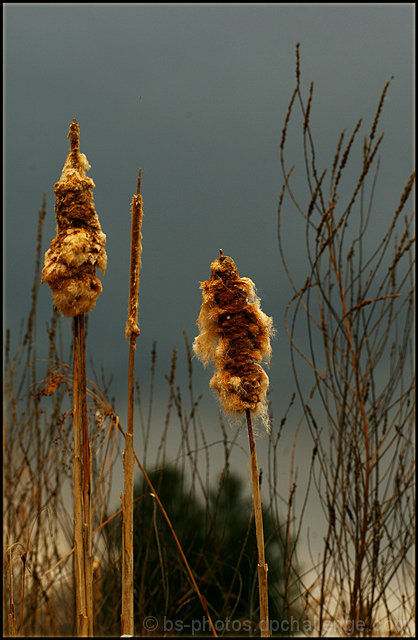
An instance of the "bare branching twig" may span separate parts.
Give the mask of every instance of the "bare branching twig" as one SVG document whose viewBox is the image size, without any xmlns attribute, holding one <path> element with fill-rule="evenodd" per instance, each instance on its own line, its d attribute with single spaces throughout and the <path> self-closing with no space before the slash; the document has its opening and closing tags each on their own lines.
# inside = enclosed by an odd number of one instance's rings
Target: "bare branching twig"
<svg viewBox="0 0 418 640">
<path fill-rule="evenodd" d="M 406 186 L 387 228 L 382 230 L 380 219 L 369 235 L 378 168 L 377 152 L 381 149 L 383 134 L 378 134 L 379 120 L 390 81 L 383 88 L 369 135 L 364 138 L 362 164 L 345 205 L 341 191 L 345 170 L 355 148 L 362 121 L 357 122 L 347 145 L 343 148 L 344 132 L 340 135 L 327 187 L 324 170 L 319 174 L 309 115 L 313 108 L 311 86 L 306 105 L 302 95 L 300 52 L 297 48 L 296 91 L 303 118 L 304 163 L 310 199 L 304 206 L 294 195 L 285 159 L 287 133 L 295 102 L 295 92 L 291 97 L 282 135 L 281 164 L 284 183 L 278 208 L 278 241 L 283 267 L 295 294 L 286 309 L 285 323 L 290 345 L 291 364 L 306 423 L 312 436 L 315 454 L 313 478 L 323 509 L 326 525 L 322 560 L 306 592 L 317 614 L 319 635 L 324 635 L 330 623 L 337 634 L 362 635 L 410 631 L 407 593 L 412 588 L 411 555 L 414 534 L 410 519 L 413 508 L 413 436 L 415 379 L 411 360 L 414 283 L 412 217 L 405 217 L 405 227 L 400 242 L 396 237 L 400 218 L 412 189 L 414 173 Z M 304 220 L 308 274 L 302 286 L 298 284 L 286 251 L 283 208 L 286 193 Z M 306 366 L 314 378 L 310 390 L 306 385 Z M 306 341 L 300 338 L 301 321 L 307 325 Z M 368 182 L 374 166 L 375 174 L 369 187 Z M 382 234 L 376 239 L 376 229 Z"/>
</svg>

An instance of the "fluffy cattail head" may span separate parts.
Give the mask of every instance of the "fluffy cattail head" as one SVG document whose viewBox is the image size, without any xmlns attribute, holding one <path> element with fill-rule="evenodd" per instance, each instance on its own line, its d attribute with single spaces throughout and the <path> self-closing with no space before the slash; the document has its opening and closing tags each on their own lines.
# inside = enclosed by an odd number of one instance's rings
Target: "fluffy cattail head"
<svg viewBox="0 0 418 640">
<path fill-rule="evenodd" d="M 269 383 L 268 377 L 259 363 L 263 360 L 269 361 L 271 354 L 270 338 L 274 332 L 272 319 L 262 312 L 259 299 L 256 294 L 254 283 L 248 278 L 240 278 L 235 262 L 229 256 L 224 256 L 221 249 L 219 258 L 212 262 L 210 280 L 201 282 L 202 296 L 202 307 L 197 321 L 200 332 L 193 342 L 193 350 L 206 366 L 212 360 L 215 366 L 215 372 L 210 382 L 210 386 L 217 391 L 224 410 L 239 415 L 248 409 L 263 420 L 264 424 L 268 427 L 266 395 Z"/>
<path fill-rule="evenodd" d="M 90 167 L 85 155 L 79 152 L 79 126 L 75 119 L 71 123 L 68 137 L 70 141 L 70 151 L 65 163 L 60 180 L 55 185 L 56 204 L 55 209 L 57 224 L 57 236 L 52 240 L 50 249 L 46 252 L 42 274 L 42 282 L 47 282 L 51 289 L 55 306 L 66 316 L 75 316 L 81 313 L 88 312 L 94 307 L 98 296 L 102 290 L 102 285 L 95 273 L 96 268 L 100 268 L 104 274 L 107 264 L 105 248 L 106 236 L 102 231 L 94 205 L 92 190 L 95 186 L 93 180 L 84 174 Z"/>
</svg>

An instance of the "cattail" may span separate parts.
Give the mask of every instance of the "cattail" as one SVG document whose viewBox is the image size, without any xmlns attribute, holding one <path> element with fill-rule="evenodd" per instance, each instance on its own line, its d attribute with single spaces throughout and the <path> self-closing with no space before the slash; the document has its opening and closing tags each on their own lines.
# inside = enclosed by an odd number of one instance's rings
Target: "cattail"
<svg viewBox="0 0 418 640">
<path fill-rule="evenodd" d="M 95 186 L 93 180 L 84 174 L 90 167 L 85 155 L 79 152 L 79 126 L 74 118 L 69 128 L 70 152 L 65 162 L 60 180 L 55 185 L 56 204 L 55 209 L 57 224 L 57 236 L 52 240 L 50 249 L 46 252 L 42 274 L 42 282 L 47 282 L 51 289 L 54 303 L 64 316 L 72 317 L 90 311 L 95 305 L 98 296 L 102 290 L 102 285 L 95 273 L 97 267 L 105 273 L 107 262 L 105 248 L 106 236 L 102 231 L 94 205 L 92 190 Z"/>
<path fill-rule="evenodd" d="M 248 278 L 240 278 L 235 262 L 220 251 L 220 257 L 211 263 L 210 281 L 201 282 L 202 296 L 202 307 L 197 321 L 200 331 L 193 344 L 194 353 L 207 365 L 211 359 L 215 365 L 215 372 L 210 382 L 210 387 L 216 390 L 225 411 L 237 415 L 245 414 L 248 430 L 252 486 L 258 558 L 258 572 L 260 611 L 260 632 L 262 637 L 270 637 L 268 607 L 268 566 L 265 559 L 262 508 L 256 451 L 251 418 L 251 414 L 260 418 L 269 430 L 266 395 L 269 383 L 269 378 L 259 363 L 263 360 L 269 361 L 271 356 L 270 338 L 274 332 L 272 319 L 262 312 L 259 299 L 256 294 L 254 283 Z"/>
<path fill-rule="evenodd" d="M 85 334 L 85 313 L 91 312 L 102 289 L 100 281 L 95 274 L 96 266 L 105 272 L 107 264 L 107 256 L 104 248 L 106 237 L 102 231 L 94 206 L 92 190 L 95 186 L 93 180 L 84 174 L 90 167 L 85 155 L 79 152 L 79 126 L 74 118 L 69 128 L 70 151 L 64 165 L 60 180 L 55 184 L 57 233 L 45 255 L 41 282 L 47 282 L 51 289 L 54 303 L 64 316 L 73 317 L 73 410 L 74 432 L 73 483 L 74 513 L 74 545 L 75 583 L 78 636 L 93 636 L 93 567 L 91 513 L 91 446 L 88 427 Z"/>
<path fill-rule="evenodd" d="M 272 319 L 261 311 L 260 301 L 256 294 L 255 285 L 249 278 L 240 278 L 234 261 L 220 250 L 220 257 L 210 264 L 211 271 L 210 280 L 201 282 L 202 296 L 202 306 L 197 322 L 201 333 L 194 339 L 193 350 L 205 366 L 212 360 L 215 366 L 215 372 L 210 382 L 210 387 L 216 390 L 224 410 L 235 415 L 245 413 L 247 409 L 254 415 L 260 418 L 268 429 L 268 421 L 266 396 L 269 383 L 268 377 L 260 364 L 263 359 L 268 362 L 271 356 L 270 338 L 274 332 Z"/>
<path fill-rule="evenodd" d="M 138 325 L 138 300 L 142 247 L 141 241 L 142 237 L 143 203 L 140 191 L 142 170 L 139 169 L 136 195 L 133 196 L 131 208 L 132 215 L 129 302 L 128 320 L 126 324 L 125 335 L 129 342 L 128 397 L 128 427 L 125 436 L 125 449 L 123 453 L 124 491 L 121 495 L 123 516 L 122 531 L 122 592 L 121 615 L 121 635 L 134 636 L 134 556 L 133 533 L 133 510 L 134 468 L 135 464 L 133 439 L 134 433 L 134 387 L 135 377 L 134 368 L 136 341 L 140 333 Z"/>
</svg>

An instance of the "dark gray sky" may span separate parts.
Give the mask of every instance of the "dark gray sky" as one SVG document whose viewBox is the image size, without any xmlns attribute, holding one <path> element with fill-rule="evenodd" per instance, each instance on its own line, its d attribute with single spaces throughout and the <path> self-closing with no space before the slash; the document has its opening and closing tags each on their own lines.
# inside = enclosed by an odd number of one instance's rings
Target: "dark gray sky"
<svg viewBox="0 0 418 640">
<path fill-rule="evenodd" d="M 381 130 L 385 131 L 376 205 L 382 222 L 390 219 L 412 168 L 414 4 L 83 4 L 4 4 L 5 81 L 5 136 L 4 293 L 5 322 L 16 339 L 18 325 L 30 310 L 37 218 L 44 191 L 48 194 L 43 251 L 55 235 L 54 184 L 59 178 L 69 147 L 66 133 L 74 116 L 80 125 L 80 148 L 91 164 L 96 209 L 107 240 L 108 270 L 102 279 L 103 291 L 89 317 L 88 351 L 107 376 L 113 373 L 117 410 L 125 414 L 128 350 L 124 335 L 127 312 L 130 243 L 130 203 L 141 166 L 144 207 L 142 268 L 139 301 L 141 335 L 137 345 L 136 372 L 146 389 L 152 342 L 158 341 L 157 385 L 164 391 L 172 348 L 179 348 L 181 376 L 186 370 L 182 329 L 193 339 L 201 301 L 199 281 L 208 278 L 210 262 L 217 257 L 219 248 L 235 259 L 241 275 L 255 280 L 265 313 L 273 316 L 278 331 L 270 370 L 273 410 L 280 417 L 293 389 L 283 317 L 290 292 L 279 257 L 276 234 L 276 210 L 282 183 L 279 164 L 280 135 L 295 80 L 295 44 L 301 42 L 302 85 L 307 92 L 311 79 L 316 83 L 311 119 L 322 168 L 330 164 L 341 129 L 351 130 L 361 115 L 366 117 L 364 136 L 374 114 L 384 83 L 394 75 L 381 119 Z M 42 284 L 39 301 L 39 358 L 46 357 L 44 327 L 51 314 L 52 300 L 48 286 Z M 208 387 L 210 374 L 195 360 L 196 392 L 204 394 L 203 405 L 217 417 L 217 407 Z M 288 203 L 289 249 L 297 264 L 303 249 L 292 225 L 293 210 Z M 71 320 L 63 319 L 64 336 L 70 337 Z"/>
</svg>

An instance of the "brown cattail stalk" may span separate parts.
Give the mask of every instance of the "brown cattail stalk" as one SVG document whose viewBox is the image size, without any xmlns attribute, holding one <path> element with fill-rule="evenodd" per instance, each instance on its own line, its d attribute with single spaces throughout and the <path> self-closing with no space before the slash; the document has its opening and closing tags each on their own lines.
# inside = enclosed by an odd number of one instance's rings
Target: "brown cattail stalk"
<svg viewBox="0 0 418 640">
<path fill-rule="evenodd" d="M 150 494 L 157 503 L 168 526 L 171 532 L 184 564 L 189 577 L 192 583 L 209 623 L 213 637 L 218 637 L 215 626 L 211 618 L 205 597 L 200 591 L 195 578 L 183 550 L 180 542 L 175 532 L 174 528 L 166 511 L 144 467 L 140 461 L 136 453 L 134 451 L 134 457 L 148 485 L 151 490 Z M 126 439 L 126 435 L 119 422 L 118 418 L 116 417 L 118 429 Z"/>
<path fill-rule="evenodd" d="M 122 530 L 122 596 L 121 635 L 134 635 L 133 585 L 133 499 L 134 477 L 133 418 L 134 402 L 134 363 L 136 344 L 136 340 L 140 332 L 138 325 L 138 298 L 142 248 L 141 241 L 142 237 L 141 232 L 143 215 L 142 198 L 140 194 L 141 170 L 139 170 L 137 194 L 133 196 L 131 207 L 132 214 L 129 307 L 125 333 L 126 339 L 129 339 L 128 407 L 128 420 L 127 431 L 125 435 L 125 449 L 123 455 L 124 479 L 124 494 L 122 494 L 123 523 Z"/>
<path fill-rule="evenodd" d="M 268 598 L 267 575 L 268 568 L 265 562 L 262 512 L 256 451 L 251 418 L 251 413 L 260 418 L 268 429 L 268 421 L 266 395 L 269 382 L 267 375 L 259 363 L 264 359 L 268 361 L 271 355 L 270 337 L 273 333 L 273 324 L 271 319 L 262 312 L 253 281 L 248 278 L 240 278 L 234 261 L 220 250 L 220 257 L 212 263 L 210 280 L 201 283 L 203 301 L 198 321 L 200 335 L 194 339 L 193 350 L 206 366 L 210 360 L 215 363 L 215 372 L 210 382 L 210 386 L 217 391 L 224 411 L 237 415 L 245 414 L 247 423 L 250 449 L 252 485 L 258 555 L 258 570 L 260 605 L 260 629 L 262 637 L 269 637 Z"/>
<path fill-rule="evenodd" d="M 96 267 L 105 272 L 107 264 L 107 256 L 104 248 L 106 237 L 103 233 L 94 206 L 92 190 L 95 186 L 93 180 L 84 174 L 90 167 L 85 155 L 79 152 L 79 126 L 74 118 L 69 128 L 70 151 L 65 163 L 60 180 L 55 184 L 56 204 L 57 234 L 45 256 L 41 282 L 47 282 L 51 289 L 55 306 L 66 316 L 73 317 L 73 341 L 74 363 L 73 381 L 74 457 L 74 533 L 77 636 L 93 636 L 93 609 L 91 529 L 91 454 L 88 430 L 86 374 L 85 333 L 84 313 L 88 313 L 95 305 L 98 296 L 103 288 L 95 273 Z"/>
<path fill-rule="evenodd" d="M 85 346 L 84 313 L 74 317 L 73 326 L 74 371 L 73 376 L 74 416 L 74 529 L 76 606 L 77 612 L 77 636 L 92 636 L 92 592 L 91 537 L 90 489 L 91 479 L 87 416 L 85 362 Z"/>
<path fill-rule="evenodd" d="M 245 410 L 248 431 L 250 454 L 253 499 L 258 557 L 258 573 L 259 589 L 260 611 L 260 629 L 262 637 L 269 637 L 268 593 L 268 580 L 267 578 L 268 566 L 265 561 L 263 523 L 261 498 L 259 480 L 259 474 L 257 460 L 255 443 L 253 435 L 251 416 L 250 409 Z"/>
</svg>

